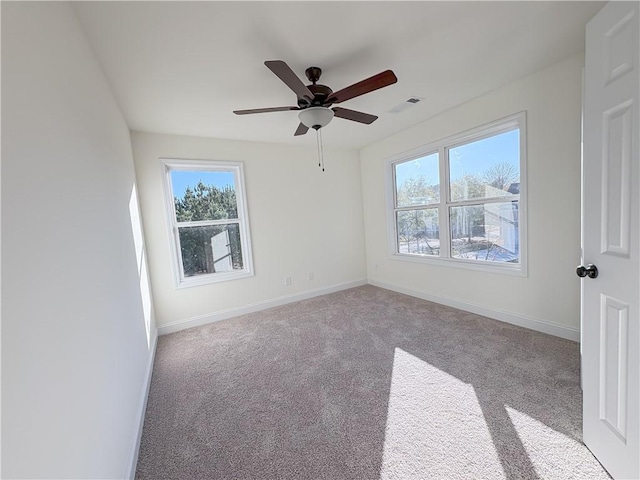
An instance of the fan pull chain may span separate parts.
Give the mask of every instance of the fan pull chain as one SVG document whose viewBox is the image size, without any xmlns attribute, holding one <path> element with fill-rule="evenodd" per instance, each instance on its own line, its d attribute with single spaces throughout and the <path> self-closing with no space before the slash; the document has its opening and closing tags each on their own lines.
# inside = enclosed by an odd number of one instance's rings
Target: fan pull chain
<svg viewBox="0 0 640 480">
<path fill-rule="evenodd" d="M 317 146 L 318 160 L 318 167 L 322 168 L 323 173 L 325 171 L 324 164 L 324 154 L 322 137 L 321 128 L 316 129 Z"/>
<path fill-rule="evenodd" d="M 316 132 L 317 147 L 318 161 L 318 167 L 321 167 L 321 161 L 320 142 L 319 129 L 317 129 Z"/>
<path fill-rule="evenodd" d="M 320 154 L 321 163 L 321 167 L 323 172 L 325 171 L 324 164 L 324 156 L 323 143 L 321 129 L 319 129 L 318 132 L 319 132 L 320 144 L 320 148 L 321 156 Z"/>
</svg>

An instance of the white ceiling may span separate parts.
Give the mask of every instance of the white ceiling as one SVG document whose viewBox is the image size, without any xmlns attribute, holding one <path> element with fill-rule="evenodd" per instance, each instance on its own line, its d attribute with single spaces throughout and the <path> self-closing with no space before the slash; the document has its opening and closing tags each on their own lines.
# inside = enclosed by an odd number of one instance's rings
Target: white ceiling
<svg viewBox="0 0 640 480">
<path fill-rule="evenodd" d="M 295 105 L 295 95 L 263 64 L 265 60 L 284 60 L 307 83 L 303 71 L 311 65 L 323 68 L 321 82 L 335 91 L 386 69 L 393 69 L 399 80 L 396 84 L 340 104 L 344 107 L 377 115 L 381 118 L 369 126 L 336 118 L 323 131 L 325 147 L 360 148 L 584 49 L 584 25 L 602 6 L 604 2 L 359 2 L 73 2 L 79 19 L 108 78 L 131 130 L 295 144 L 315 144 L 315 135 L 292 136 L 298 124 L 297 111 L 235 116 L 232 110 Z M 390 113 L 391 109 L 415 95 L 425 99 L 400 113 Z"/>
</svg>

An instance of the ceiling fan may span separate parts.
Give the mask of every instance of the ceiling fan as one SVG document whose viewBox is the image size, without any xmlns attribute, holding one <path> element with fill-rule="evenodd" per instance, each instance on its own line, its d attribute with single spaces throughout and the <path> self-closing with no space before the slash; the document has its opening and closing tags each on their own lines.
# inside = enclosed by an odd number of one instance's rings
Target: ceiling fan
<svg viewBox="0 0 640 480">
<path fill-rule="evenodd" d="M 299 115 L 300 123 L 294 135 L 305 135 L 310 128 L 318 130 L 328 124 L 334 116 L 345 119 L 365 124 L 370 124 L 376 120 L 377 116 L 357 111 L 339 107 L 330 108 L 331 106 L 390 85 L 397 82 L 397 78 L 391 70 L 387 70 L 335 92 L 329 86 L 318 84 L 322 71 L 319 67 L 310 67 L 305 70 L 305 74 L 312 85 L 305 85 L 287 64 L 281 60 L 270 60 L 263 63 L 297 95 L 297 106 L 289 106 L 240 110 L 236 110 L 232 113 L 240 115 L 284 111 L 300 111 Z"/>
</svg>

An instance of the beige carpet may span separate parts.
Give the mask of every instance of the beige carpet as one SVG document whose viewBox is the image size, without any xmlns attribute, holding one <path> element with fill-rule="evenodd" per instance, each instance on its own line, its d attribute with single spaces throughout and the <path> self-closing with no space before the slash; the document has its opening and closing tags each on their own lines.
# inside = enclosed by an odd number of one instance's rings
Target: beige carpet
<svg viewBox="0 0 640 480">
<path fill-rule="evenodd" d="M 579 386 L 579 346 L 575 343 L 371 286 L 364 286 L 164 336 L 159 340 L 136 477 L 142 479 L 433 479 L 605 479 L 610 478 L 581 442 L 581 392 Z"/>
</svg>

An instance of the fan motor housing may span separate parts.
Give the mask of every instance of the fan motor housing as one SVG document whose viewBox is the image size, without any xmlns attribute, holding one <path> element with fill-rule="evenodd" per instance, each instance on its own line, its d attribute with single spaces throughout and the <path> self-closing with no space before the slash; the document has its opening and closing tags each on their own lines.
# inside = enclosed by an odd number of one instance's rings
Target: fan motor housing
<svg viewBox="0 0 640 480">
<path fill-rule="evenodd" d="M 310 106 L 328 106 L 332 104 L 326 102 L 329 97 L 333 92 L 332 89 L 327 86 L 319 84 L 313 84 L 306 87 L 314 94 L 314 98 L 312 100 L 310 104 L 306 98 L 298 98 L 298 107 L 304 108 Z"/>
</svg>

